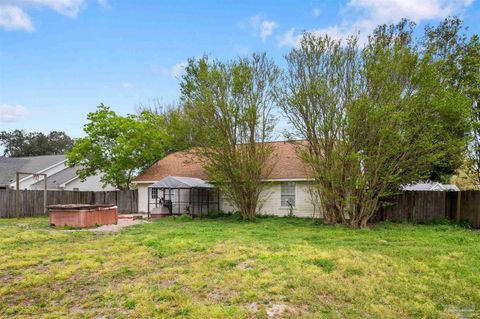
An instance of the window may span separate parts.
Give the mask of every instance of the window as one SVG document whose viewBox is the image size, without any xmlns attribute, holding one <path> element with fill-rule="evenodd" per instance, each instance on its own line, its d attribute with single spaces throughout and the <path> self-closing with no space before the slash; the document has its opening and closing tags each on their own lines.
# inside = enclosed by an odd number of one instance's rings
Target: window
<svg viewBox="0 0 480 319">
<path fill-rule="evenodd" d="M 79 191 L 79 188 L 73 188 L 73 191 Z"/>
<path fill-rule="evenodd" d="M 151 191 L 151 198 L 153 199 L 157 199 L 158 197 L 158 189 L 156 188 L 152 188 Z"/>
<path fill-rule="evenodd" d="M 295 207 L 295 183 L 293 182 L 284 182 L 282 183 L 281 184 L 281 206 L 284 207 L 288 207 L 292 206 Z"/>
</svg>

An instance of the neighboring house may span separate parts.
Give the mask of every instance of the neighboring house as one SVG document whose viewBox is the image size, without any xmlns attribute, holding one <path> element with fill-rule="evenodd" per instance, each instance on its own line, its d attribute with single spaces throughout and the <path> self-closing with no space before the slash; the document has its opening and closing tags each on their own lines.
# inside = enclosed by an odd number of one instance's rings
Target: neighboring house
<svg viewBox="0 0 480 319">
<path fill-rule="evenodd" d="M 419 182 L 412 184 L 406 185 L 402 187 L 402 190 L 407 191 L 460 191 L 460 190 L 456 185 L 452 184 L 442 184 L 438 182 L 435 182 L 428 181 L 424 182 Z"/>
<path fill-rule="evenodd" d="M 23 157 L 0 157 L 0 188 L 8 188 L 15 189 L 16 185 L 16 172 L 25 172 L 39 174 L 47 174 L 47 190 L 69 190 L 92 191 L 114 190 L 115 188 L 109 185 L 103 188 L 103 183 L 100 181 L 101 175 L 91 176 L 82 182 L 76 173 L 78 167 L 68 167 L 66 164 L 66 159 L 65 155 L 47 155 L 43 156 Z M 43 176 L 20 175 L 20 189 L 44 189 L 44 183 Z"/>
<path fill-rule="evenodd" d="M 272 142 L 274 149 L 273 153 L 275 164 L 269 177 L 264 181 L 266 184 L 261 196 L 261 204 L 260 213 L 284 216 L 289 214 L 291 207 L 289 203 L 293 205 L 293 214 L 297 216 L 310 217 L 314 214 L 318 214 L 318 209 L 314 206 L 311 198 L 310 187 L 313 179 L 307 173 L 302 162 L 296 154 L 294 144 L 287 142 Z M 188 177 L 207 181 L 207 177 L 200 163 L 193 158 L 191 154 L 184 152 L 176 152 L 165 157 L 149 168 L 142 174 L 135 178 L 133 182 L 138 186 L 139 211 L 146 213 L 149 209 L 149 202 L 158 196 L 158 192 L 149 192 L 148 187 L 168 177 L 174 177 L 178 180 L 182 180 L 176 177 Z M 220 209 L 227 212 L 236 210 L 220 193 Z"/>
</svg>

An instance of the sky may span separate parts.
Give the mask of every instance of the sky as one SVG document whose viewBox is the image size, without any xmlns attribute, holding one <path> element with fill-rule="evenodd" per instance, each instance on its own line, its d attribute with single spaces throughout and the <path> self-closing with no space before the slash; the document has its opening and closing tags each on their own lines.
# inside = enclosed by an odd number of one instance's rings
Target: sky
<svg viewBox="0 0 480 319">
<path fill-rule="evenodd" d="M 46 132 L 54 130 L 66 131 L 71 137 L 81 137 L 88 112 L 94 111 L 97 105 L 104 103 L 120 114 L 134 113 L 139 104 L 147 104 L 157 98 L 168 104 L 179 98 L 179 82 L 186 60 L 207 54 L 215 58 L 226 60 L 256 52 L 265 52 L 281 66 L 284 61 L 283 56 L 296 46 L 303 31 L 310 31 L 319 34 L 328 34 L 335 38 L 343 38 L 355 32 L 364 37 L 379 24 L 396 22 L 405 17 L 417 22 L 420 29 L 426 24 L 434 24 L 451 14 L 461 17 L 471 33 L 480 33 L 480 0 L 360 0 L 328 1 L 244 0 L 231 1 L 143 0 L 0 0 L 0 131 L 17 129 Z"/>
</svg>

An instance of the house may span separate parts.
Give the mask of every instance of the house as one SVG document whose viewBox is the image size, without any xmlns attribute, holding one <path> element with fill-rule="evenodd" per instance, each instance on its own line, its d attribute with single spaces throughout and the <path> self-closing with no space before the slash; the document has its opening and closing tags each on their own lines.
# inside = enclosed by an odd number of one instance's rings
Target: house
<svg viewBox="0 0 480 319">
<path fill-rule="evenodd" d="M 219 193 L 218 198 L 214 195 L 208 194 L 209 185 L 202 186 L 202 182 L 209 182 L 200 162 L 191 154 L 187 152 L 177 152 L 166 156 L 134 179 L 133 183 L 137 185 L 138 189 L 139 211 L 144 212 L 151 212 L 158 208 L 159 198 L 165 199 L 165 190 L 167 190 L 168 203 L 172 205 L 171 210 L 179 212 L 186 209 L 195 209 L 193 204 L 182 206 L 181 203 L 191 201 L 207 195 L 210 199 L 203 203 L 212 207 L 217 207 L 226 212 L 237 210 Z M 311 217 L 314 213 L 318 214 L 318 209 L 313 203 L 310 186 L 313 180 L 305 168 L 295 149 L 295 145 L 289 142 L 271 142 L 274 149 L 273 155 L 274 166 L 268 178 L 264 180 L 265 187 L 261 194 L 260 209 L 259 213 L 283 216 L 288 215 L 291 210 L 294 215 L 304 217 Z M 163 190 L 163 195 L 158 194 L 158 190 Z M 185 192 L 186 188 L 192 191 Z"/>
<path fill-rule="evenodd" d="M 402 186 L 402 190 L 407 191 L 460 191 L 460 190 L 456 185 L 452 184 L 444 184 L 437 182 L 428 181 L 424 182 L 419 182 L 412 184 Z"/>
<path fill-rule="evenodd" d="M 8 188 L 15 189 L 16 185 L 16 172 L 23 172 L 41 174 L 47 174 L 47 190 L 69 190 L 92 191 L 114 190 L 115 188 L 109 185 L 104 188 L 102 182 L 100 181 L 101 175 L 91 176 L 82 182 L 76 173 L 78 167 L 68 167 L 66 164 L 66 155 L 47 155 L 43 156 L 21 157 L 0 157 L 0 188 Z M 31 190 L 40 189 L 44 189 L 44 180 L 42 175 L 20 175 L 20 189 L 27 189 Z"/>
</svg>

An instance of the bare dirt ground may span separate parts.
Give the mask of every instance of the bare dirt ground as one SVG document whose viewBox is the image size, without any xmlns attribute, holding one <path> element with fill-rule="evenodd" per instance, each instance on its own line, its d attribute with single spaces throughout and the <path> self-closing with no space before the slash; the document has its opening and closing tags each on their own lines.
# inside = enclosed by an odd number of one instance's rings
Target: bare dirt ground
<svg viewBox="0 0 480 319">
<path fill-rule="evenodd" d="M 126 227 L 132 226 L 134 225 L 146 223 L 148 221 L 142 220 L 118 220 L 118 223 L 115 225 L 104 225 L 99 227 L 88 229 L 89 231 L 102 232 L 117 232 Z"/>
<path fill-rule="evenodd" d="M 77 229 L 60 229 L 57 231 L 68 232 L 89 231 L 93 232 L 106 233 L 115 233 L 119 231 L 124 228 L 131 226 L 145 223 L 149 223 L 149 221 L 140 219 L 136 220 L 129 220 L 119 219 L 117 223 L 118 224 L 106 225 L 105 225 L 93 228 Z"/>
</svg>

